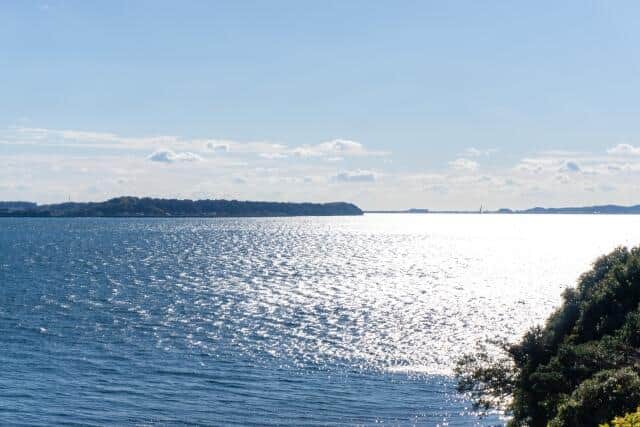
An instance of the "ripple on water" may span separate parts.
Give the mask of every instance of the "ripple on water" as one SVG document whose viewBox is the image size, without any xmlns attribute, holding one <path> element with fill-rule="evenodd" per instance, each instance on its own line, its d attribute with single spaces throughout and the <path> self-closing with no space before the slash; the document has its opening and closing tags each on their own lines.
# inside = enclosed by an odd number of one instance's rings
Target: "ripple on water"
<svg viewBox="0 0 640 427">
<path fill-rule="evenodd" d="M 355 218 L 120 220 L 68 220 L 0 219 L 1 331 L 0 362 L 8 369 L 0 381 L 0 421 L 65 422 L 64 411 L 74 407 L 73 421 L 84 423 L 185 422 L 263 423 L 270 419 L 279 424 L 350 423 L 397 422 L 433 425 L 447 420 L 450 425 L 497 422 L 477 419 L 467 409 L 468 404 L 454 393 L 449 376 L 456 357 L 488 338 L 515 337 L 546 316 L 559 300 L 559 295 L 596 256 L 620 244 L 636 244 L 640 237 L 637 217 L 371 215 Z M 115 418 L 102 418 L 106 404 Z"/>
</svg>

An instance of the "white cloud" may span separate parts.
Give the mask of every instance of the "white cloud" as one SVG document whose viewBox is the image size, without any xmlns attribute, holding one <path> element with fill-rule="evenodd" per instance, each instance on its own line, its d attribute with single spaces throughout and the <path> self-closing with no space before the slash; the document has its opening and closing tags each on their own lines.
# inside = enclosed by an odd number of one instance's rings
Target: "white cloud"
<svg viewBox="0 0 640 427">
<path fill-rule="evenodd" d="M 607 154 L 618 155 L 640 156 L 640 147 L 636 147 L 626 143 L 624 144 L 619 144 L 607 150 Z"/>
<path fill-rule="evenodd" d="M 323 156 L 321 152 L 311 147 L 307 146 L 302 146 L 304 147 L 298 147 L 291 150 L 291 154 L 292 154 L 297 157 L 318 157 Z"/>
<path fill-rule="evenodd" d="M 494 148 L 484 149 L 479 149 L 474 147 L 470 147 L 466 149 L 465 150 L 463 154 L 463 155 L 467 157 L 475 157 L 488 156 L 492 154 L 497 152 L 498 150 Z"/>
<path fill-rule="evenodd" d="M 72 130 L 58 130 L 42 128 L 31 128 L 23 127 L 17 129 L 16 138 L 18 142 L 25 142 L 29 143 L 38 142 L 45 142 L 55 144 L 101 147 L 113 147 L 114 145 L 132 148 L 147 148 L 151 146 L 164 145 L 172 145 L 180 142 L 180 138 L 172 136 L 124 137 L 113 133 Z"/>
<path fill-rule="evenodd" d="M 230 151 L 230 144 L 227 142 L 213 142 L 211 141 L 206 144 L 207 148 L 212 151 L 216 153 L 225 153 Z"/>
<path fill-rule="evenodd" d="M 384 156 L 389 154 L 388 152 L 367 150 L 361 143 L 355 141 L 343 139 L 335 139 L 333 140 L 314 145 L 304 145 L 291 149 L 290 151 L 294 156 L 301 157 L 326 157 L 335 158 L 342 157 L 371 156 Z"/>
<path fill-rule="evenodd" d="M 474 171 L 478 169 L 479 165 L 476 161 L 464 158 L 459 158 L 448 163 L 450 167 L 457 170 L 461 170 Z"/>
<path fill-rule="evenodd" d="M 287 155 L 282 153 L 275 152 L 273 153 L 261 153 L 258 155 L 262 158 L 268 159 L 270 160 L 279 159 L 283 159 L 288 157 Z"/>
<path fill-rule="evenodd" d="M 382 156 L 390 154 L 384 151 L 375 151 L 366 149 L 362 143 L 346 139 L 335 139 L 317 144 L 307 144 L 296 146 L 287 146 L 282 144 L 265 141 L 251 141 L 245 142 L 223 139 L 194 139 L 168 135 L 162 136 L 151 136 L 129 137 L 110 132 L 101 132 L 78 130 L 62 130 L 32 127 L 12 128 L 0 144 L 68 147 L 91 148 L 142 150 L 156 150 L 168 147 L 177 151 L 194 152 L 212 152 L 216 154 L 232 153 L 236 156 L 258 156 L 269 159 L 284 158 L 290 156 L 309 158 L 328 158 L 332 159 L 362 156 Z"/>
<path fill-rule="evenodd" d="M 204 160 L 200 156 L 194 153 L 190 152 L 179 152 L 177 153 L 171 150 L 167 149 L 161 149 L 154 152 L 146 158 L 155 162 L 169 163 L 182 162 L 188 162 L 199 161 Z"/>
<path fill-rule="evenodd" d="M 341 172 L 337 174 L 332 177 L 334 181 L 347 183 L 360 182 L 372 182 L 376 180 L 376 175 L 373 171 L 359 170 L 353 171 L 347 171 Z"/>
<path fill-rule="evenodd" d="M 581 171 L 582 169 L 578 163 L 574 161 L 566 161 L 564 165 L 562 170 L 572 173 L 582 172 Z"/>
<path fill-rule="evenodd" d="M 330 141 L 319 144 L 317 147 L 321 152 L 339 155 L 362 155 L 369 154 L 364 148 L 361 143 L 349 140 L 339 139 L 334 140 Z"/>
<path fill-rule="evenodd" d="M 554 158 L 542 157 L 532 157 L 530 158 L 524 158 L 513 168 L 517 172 L 521 172 L 539 174 L 546 172 L 555 172 L 558 168 L 562 166 L 564 160 Z"/>
<path fill-rule="evenodd" d="M 640 156 L 600 155 L 588 153 L 565 152 L 559 151 L 548 151 L 541 153 L 536 157 L 529 157 L 521 159 L 519 163 L 512 169 L 512 173 L 520 173 L 535 174 L 541 176 L 553 176 L 557 173 L 582 174 L 583 175 L 593 177 L 597 175 L 604 175 L 610 177 L 616 174 L 626 172 L 634 172 L 640 169 Z M 628 147 L 621 151 L 629 152 Z"/>
<path fill-rule="evenodd" d="M 442 184 L 431 184 L 433 185 L 428 185 L 424 187 L 424 191 L 434 193 L 441 195 L 446 195 L 449 191 L 448 187 L 446 185 Z"/>
</svg>

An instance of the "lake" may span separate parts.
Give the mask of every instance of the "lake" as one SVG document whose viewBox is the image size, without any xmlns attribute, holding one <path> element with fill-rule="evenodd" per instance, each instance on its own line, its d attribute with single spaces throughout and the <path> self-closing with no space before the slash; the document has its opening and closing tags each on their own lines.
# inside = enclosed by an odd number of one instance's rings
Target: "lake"
<svg viewBox="0 0 640 427">
<path fill-rule="evenodd" d="M 500 425 L 505 421 L 495 415 L 479 419 L 463 396 L 457 394 L 450 373 L 457 357 L 496 336 L 515 339 L 529 327 L 545 319 L 559 303 L 562 290 L 572 284 L 596 257 L 620 245 L 640 244 L 640 216 L 371 214 L 360 217 L 227 219 L 0 219 L 0 424 L 77 424 L 318 425 L 386 424 L 415 425 Z"/>
</svg>

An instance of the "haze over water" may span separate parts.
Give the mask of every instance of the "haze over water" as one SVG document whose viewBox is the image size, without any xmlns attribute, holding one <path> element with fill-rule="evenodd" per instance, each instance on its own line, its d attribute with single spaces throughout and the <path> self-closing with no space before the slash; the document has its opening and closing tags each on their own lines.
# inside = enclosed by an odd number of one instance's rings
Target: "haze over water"
<svg viewBox="0 0 640 427">
<path fill-rule="evenodd" d="M 564 287 L 572 284 L 596 257 L 620 245 L 637 245 L 640 241 L 640 216 L 502 215 L 400 215 L 368 214 L 363 217 L 247 219 L 0 219 L 0 423 L 7 424 L 59 423 L 102 424 L 145 423 L 176 424 L 372 424 L 376 422 L 428 425 L 497 424 L 498 418 L 477 419 L 464 399 L 456 394 L 450 375 L 456 358 L 490 338 L 514 338 L 552 312 Z"/>
</svg>

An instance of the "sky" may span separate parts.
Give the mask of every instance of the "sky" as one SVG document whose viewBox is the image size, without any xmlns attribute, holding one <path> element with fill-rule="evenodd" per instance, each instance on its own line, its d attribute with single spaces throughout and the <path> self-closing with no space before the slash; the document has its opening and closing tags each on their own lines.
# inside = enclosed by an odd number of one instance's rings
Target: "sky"
<svg viewBox="0 0 640 427">
<path fill-rule="evenodd" d="M 289 201 L 350 201 L 365 209 L 477 209 L 482 204 L 488 209 L 640 203 L 640 1 L 593 2 L 417 1 L 380 2 L 362 1 L 107 1 L 13 1 L 0 3 L 0 200 L 29 200 L 41 203 L 100 200 L 123 195 L 200 199 L 207 198 Z"/>
</svg>

